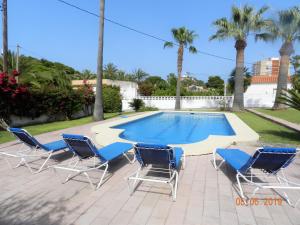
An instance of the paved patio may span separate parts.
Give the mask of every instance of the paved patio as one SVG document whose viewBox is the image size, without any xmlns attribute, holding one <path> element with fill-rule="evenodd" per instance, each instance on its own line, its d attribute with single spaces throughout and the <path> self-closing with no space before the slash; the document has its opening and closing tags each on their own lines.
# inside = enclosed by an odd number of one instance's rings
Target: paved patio
<svg viewBox="0 0 300 225">
<path fill-rule="evenodd" d="M 27 169 L 23 167 L 12 170 L 7 167 L 5 161 L 0 160 L 0 224 L 22 224 L 29 225 L 41 224 L 45 225 L 74 224 L 78 225 L 101 224 L 184 224 L 224 224 L 228 225 L 241 224 L 279 224 L 300 224 L 300 205 L 297 209 L 289 207 L 285 201 L 282 206 L 273 205 L 269 206 L 236 206 L 236 199 L 238 195 L 235 189 L 234 171 L 225 165 L 220 171 L 216 171 L 211 164 L 211 155 L 187 157 L 186 169 L 180 172 L 178 195 L 176 202 L 172 202 L 168 186 L 157 184 L 142 183 L 134 194 L 130 197 L 125 178 L 137 168 L 137 163 L 129 165 L 125 159 L 118 160 L 111 165 L 110 170 L 113 174 L 99 190 L 93 191 L 82 176 L 61 185 L 59 177 L 51 169 L 32 176 Z M 92 136 L 90 132 L 90 127 L 96 125 L 95 123 L 36 136 L 42 142 L 56 140 L 62 132 L 81 133 Z M 298 157 L 287 173 L 292 180 L 300 182 L 300 160 Z M 0 145 L 0 151 L 15 151 L 20 145 L 11 145 L 16 142 Z M 261 199 L 268 197 L 280 197 L 267 190 L 267 192 L 258 194 Z M 69 155 L 65 153 L 57 155 L 56 160 L 67 159 Z M 254 150 L 256 146 L 239 146 L 250 152 Z M 300 198 L 300 193 L 291 193 L 292 198 Z M 100 177 L 98 173 L 92 175 Z"/>
</svg>

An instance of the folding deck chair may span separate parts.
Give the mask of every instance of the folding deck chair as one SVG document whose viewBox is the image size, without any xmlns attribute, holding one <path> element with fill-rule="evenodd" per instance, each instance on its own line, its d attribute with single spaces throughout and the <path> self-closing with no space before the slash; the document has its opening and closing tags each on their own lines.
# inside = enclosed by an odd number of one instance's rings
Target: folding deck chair
<svg viewBox="0 0 300 225">
<path fill-rule="evenodd" d="M 52 156 L 55 152 L 66 149 L 67 147 L 66 143 L 62 140 L 52 142 L 44 144 L 42 144 L 38 141 L 24 129 L 18 128 L 9 128 L 8 126 L 7 130 L 11 133 L 18 139 L 21 141 L 22 145 L 19 151 L 18 150 L 15 154 L 6 152 L 0 152 L 0 155 L 4 156 L 5 159 L 11 168 L 12 166 L 7 158 L 9 157 L 16 158 L 20 158 L 20 161 L 15 168 L 20 167 L 18 166 L 25 165 L 29 169 L 31 173 L 38 173 L 43 170 L 48 161 Z M 42 164 L 37 171 L 34 172 L 32 167 L 29 164 L 33 161 L 29 161 L 29 159 L 40 158 L 44 158 L 42 157 L 46 157 L 45 161 Z"/>
<path fill-rule="evenodd" d="M 245 184 L 252 185 L 256 187 L 253 192 L 251 198 L 255 195 L 258 190 L 263 189 L 272 189 L 274 190 L 279 189 L 283 190 L 284 197 L 288 204 L 294 207 L 296 207 L 300 199 L 294 204 L 292 204 L 287 194 L 284 190 L 300 190 L 300 184 L 293 182 L 289 181 L 286 177 L 284 173 L 284 169 L 290 165 L 295 158 L 296 155 L 299 150 L 292 148 L 282 148 L 268 147 L 264 147 L 256 150 L 256 152 L 252 156 L 238 149 L 218 149 L 217 148 L 213 155 L 214 168 L 219 169 L 222 164 L 226 161 L 237 172 L 236 177 L 241 196 L 245 201 L 246 199 L 241 183 L 241 179 L 245 181 Z M 224 159 L 217 165 L 216 158 L 217 154 Z M 276 178 L 276 183 L 267 182 L 268 178 L 272 178 L 270 177 Z M 265 178 L 267 181 L 259 182 Z M 260 172 L 254 172 L 258 170 Z M 257 183 L 256 180 L 259 180 Z"/>
<path fill-rule="evenodd" d="M 165 145 L 148 144 L 138 143 L 134 147 L 136 159 L 137 159 L 140 165 L 137 171 L 128 177 L 128 184 L 131 194 L 132 195 L 135 190 L 137 181 L 155 182 L 169 184 L 171 188 L 171 192 L 174 202 L 176 199 L 177 190 L 178 184 L 178 171 L 181 165 L 184 169 L 185 157 L 184 152 L 181 148 L 177 147 L 172 147 Z M 147 165 L 152 165 L 152 167 L 147 169 L 147 171 L 142 171 L 149 166 Z M 156 174 L 156 177 L 150 176 L 148 174 Z M 165 177 L 159 177 L 159 175 L 165 175 Z M 146 172 L 143 175 L 142 172 Z"/>
<path fill-rule="evenodd" d="M 53 166 L 54 172 L 58 169 L 66 170 L 71 172 L 75 172 L 75 174 L 69 174 L 64 182 L 66 182 L 78 175 L 81 174 L 85 175 L 89 183 L 93 189 L 98 189 L 101 185 L 106 174 L 108 169 L 108 163 L 113 160 L 121 156 L 125 156 L 125 157 L 131 164 L 135 161 L 134 157 L 132 161 L 127 155 L 128 151 L 132 149 L 133 145 L 129 143 L 116 142 L 99 149 L 98 150 L 89 137 L 80 135 L 64 134 L 62 136 L 68 147 L 74 154 L 78 156 L 65 165 L 61 164 Z M 91 180 L 88 172 L 100 169 L 100 168 L 104 168 L 104 171 L 96 187 Z M 92 163 L 90 162 L 92 159 Z"/>
</svg>

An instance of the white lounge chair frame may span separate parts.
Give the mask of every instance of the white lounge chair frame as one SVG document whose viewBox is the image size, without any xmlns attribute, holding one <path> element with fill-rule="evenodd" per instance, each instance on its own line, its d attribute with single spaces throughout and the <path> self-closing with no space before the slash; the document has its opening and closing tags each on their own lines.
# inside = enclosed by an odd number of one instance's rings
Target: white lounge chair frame
<svg viewBox="0 0 300 225">
<path fill-rule="evenodd" d="M 133 173 L 129 176 L 127 178 L 128 186 L 130 193 L 132 196 L 138 184 L 136 183 L 139 181 L 151 182 L 168 184 L 169 185 L 171 189 L 171 193 L 173 201 L 176 201 L 178 185 L 178 177 L 179 175 L 177 170 L 172 168 L 169 165 L 169 168 L 165 168 L 153 167 L 149 168 L 150 166 L 144 167 L 140 165 L 138 169 Z M 169 178 L 153 178 L 147 175 L 148 172 L 164 174 L 169 174 Z M 183 151 L 181 168 L 184 169 L 185 167 L 185 154 Z M 166 150 L 161 150 L 157 149 L 156 151 L 164 151 Z M 171 148 L 169 151 L 173 150 L 173 148 Z"/>
<path fill-rule="evenodd" d="M 2 156 L 9 166 L 9 167 L 13 169 L 22 166 L 26 166 L 33 175 L 42 171 L 49 160 L 53 155 L 56 151 L 48 151 L 40 149 L 38 146 L 34 148 L 34 147 L 27 145 L 23 142 L 19 142 L 21 145 L 20 149 L 15 153 L 1 152 L 0 151 L 0 156 Z M 41 158 L 46 157 L 45 161 L 42 164 L 35 172 L 33 169 L 29 164 L 35 160 L 28 161 L 31 159 L 43 159 Z M 9 162 L 8 157 L 13 158 L 18 158 L 20 159 L 19 163 L 15 166 L 14 166 Z M 19 141 L 19 138 L 13 134 L 11 135 L 14 135 Z M 28 131 L 24 129 L 23 130 L 28 133 Z M 63 149 L 61 149 L 65 151 L 67 150 Z M 9 130 L 7 131 L 11 133 Z"/>
<path fill-rule="evenodd" d="M 89 158 L 83 159 L 79 158 L 74 152 L 74 157 L 71 159 L 69 163 L 65 164 L 60 164 L 52 166 L 53 169 L 55 173 L 57 173 L 57 169 L 65 170 L 71 172 L 67 177 L 62 183 L 66 183 L 67 182 L 73 178 L 81 174 L 83 174 L 87 179 L 92 189 L 95 190 L 99 189 L 103 183 L 105 177 L 108 172 L 108 170 L 109 164 L 108 166 L 109 161 L 103 162 L 101 162 L 99 157 L 95 156 Z M 92 171 L 102 169 L 100 168 L 104 168 L 104 170 L 99 182 L 95 185 L 93 183 L 88 173 Z M 131 161 L 130 159 L 125 152 L 123 155 L 131 164 L 135 162 L 135 156 Z M 89 148 L 94 148 L 88 143 L 87 144 L 91 147 Z M 86 137 L 91 140 L 93 140 L 87 136 L 84 137 Z M 72 175 L 72 172 L 75 172 L 76 173 Z M 88 162 L 92 161 L 92 163 Z"/>
<path fill-rule="evenodd" d="M 250 166 L 248 170 L 244 173 L 237 171 L 236 178 L 241 197 L 247 205 L 249 199 L 253 198 L 257 192 L 261 189 L 271 189 L 275 190 L 278 189 L 283 191 L 284 198 L 289 205 L 293 207 L 297 207 L 298 203 L 300 202 L 300 198 L 293 204 L 288 195 L 284 190 L 300 190 L 300 184 L 295 182 L 289 181 L 286 177 L 284 171 L 284 166 L 277 171 L 270 173 L 265 172 L 259 169 L 253 168 Z M 240 180 L 243 180 L 247 183 L 243 183 L 243 185 L 251 185 L 257 187 L 253 191 L 250 197 L 246 197 Z M 221 163 L 217 164 L 216 159 L 216 151 L 213 151 L 213 163 L 216 170 L 218 170 L 222 166 L 225 161 L 222 157 Z M 254 182 L 254 178 L 259 179 L 263 179 L 267 181 L 265 182 Z M 277 182 L 267 182 L 271 178 L 275 178 Z M 290 154 L 292 153 L 274 153 L 276 154 Z M 297 155 L 300 151 L 298 148 L 296 152 Z M 252 162 L 252 166 L 254 164 L 256 160 Z M 291 162 L 287 161 L 286 164 Z M 260 149 L 259 147 L 256 151 Z M 294 158 L 298 157 L 296 155 Z M 268 153 L 263 153 L 266 154 Z"/>
</svg>

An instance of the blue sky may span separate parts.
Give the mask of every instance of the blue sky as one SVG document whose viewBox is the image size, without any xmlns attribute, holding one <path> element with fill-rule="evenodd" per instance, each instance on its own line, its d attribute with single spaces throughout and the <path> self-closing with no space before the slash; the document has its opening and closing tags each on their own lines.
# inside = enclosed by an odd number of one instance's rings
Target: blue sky
<svg viewBox="0 0 300 225">
<path fill-rule="evenodd" d="M 50 60 L 61 62 L 71 66 L 79 70 L 88 69 L 96 71 L 98 29 L 98 19 L 94 17 L 62 4 L 55 0 L 28 0 L 24 1 L 16 0 L 8 0 L 9 26 L 9 47 L 13 48 L 18 43 L 24 47 L 23 54 L 46 58 Z M 211 23 L 218 18 L 230 15 L 231 6 L 235 4 L 239 6 L 247 3 L 258 8 L 267 4 L 270 8 L 267 16 L 273 17 L 277 10 L 299 5 L 299 0 L 237 1 L 228 0 L 224 1 L 218 0 L 203 1 L 195 0 L 121 0 L 106 0 L 106 17 L 137 29 L 172 41 L 171 28 L 183 26 L 193 30 L 199 35 L 194 44 L 199 50 L 234 59 L 235 57 L 234 40 L 222 42 L 208 40 L 215 30 Z M 158 75 L 165 78 L 170 72 L 176 72 L 176 49 L 163 49 L 163 43 L 106 22 L 105 26 L 104 63 L 112 62 L 125 71 L 130 72 L 139 67 L 152 75 Z M 201 54 L 193 55 L 186 53 L 184 59 L 183 71 L 195 74 L 197 78 L 204 80 L 210 75 L 219 75 L 226 79 L 236 63 L 230 61 L 222 60 Z M 250 63 L 267 57 L 278 56 L 278 50 L 281 45 L 280 41 L 273 43 L 254 42 L 253 37 L 250 37 L 246 51 L 246 62 Z M 99 0 L 65 0 L 71 3 L 93 12 L 99 14 Z M 300 47 L 298 42 L 295 47 L 296 53 L 300 54 Z"/>
</svg>

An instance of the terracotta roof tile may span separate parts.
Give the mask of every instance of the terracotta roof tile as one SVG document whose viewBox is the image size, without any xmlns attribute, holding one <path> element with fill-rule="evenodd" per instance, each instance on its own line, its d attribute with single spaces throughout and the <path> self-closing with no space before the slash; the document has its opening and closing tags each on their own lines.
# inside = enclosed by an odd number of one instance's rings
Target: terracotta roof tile
<svg viewBox="0 0 300 225">
<path fill-rule="evenodd" d="M 253 84 L 264 84 L 277 83 L 278 77 L 276 76 L 269 76 L 261 75 L 257 75 L 252 77 L 251 82 Z M 289 76 L 288 79 L 289 83 L 291 80 L 291 79 Z"/>
</svg>

